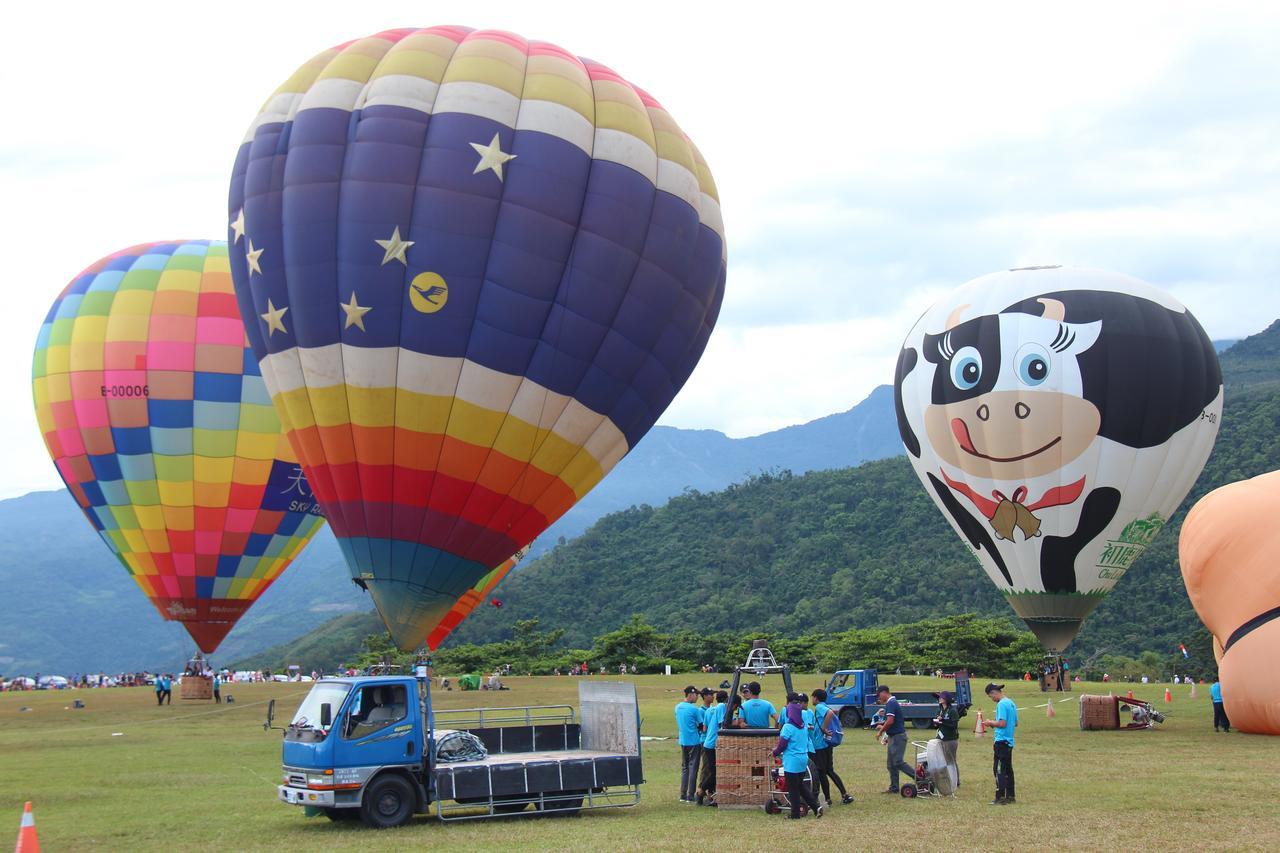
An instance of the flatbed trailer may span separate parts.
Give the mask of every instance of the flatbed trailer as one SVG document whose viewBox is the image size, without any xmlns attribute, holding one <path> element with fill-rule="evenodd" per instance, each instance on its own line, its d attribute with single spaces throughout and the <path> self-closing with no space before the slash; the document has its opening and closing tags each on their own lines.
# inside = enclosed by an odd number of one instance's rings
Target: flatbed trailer
<svg viewBox="0 0 1280 853">
<path fill-rule="evenodd" d="M 369 826 L 384 828 L 405 824 L 414 814 L 430 814 L 442 821 L 483 819 L 532 812 L 573 815 L 583 810 L 635 806 L 639 801 L 639 786 L 644 780 L 640 750 L 638 709 L 634 684 L 588 681 L 579 682 L 579 711 L 568 705 L 433 710 L 428 680 L 401 675 L 351 678 L 327 678 L 317 682 L 284 732 L 283 783 L 277 787 L 279 800 L 337 820 L 359 817 Z M 451 731 L 464 731 L 477 737 L 489 755 L 451 762 L 437 760 L 437 738 Z"/>
</svg>

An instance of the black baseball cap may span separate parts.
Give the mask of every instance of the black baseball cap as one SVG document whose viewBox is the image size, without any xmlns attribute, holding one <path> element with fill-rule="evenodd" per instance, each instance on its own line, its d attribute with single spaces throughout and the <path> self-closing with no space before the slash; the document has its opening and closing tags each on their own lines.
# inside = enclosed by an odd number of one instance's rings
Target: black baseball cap
<svg viewBox="0 0 1280 853">
<path fill-rule="evenodd" d="M 996 684 L 993 682 L 989 682 L 984 689 L 984 694 L 989 694 L 993 691 L 997 690 L 1002 691 L 1004 690 L 1004 684 Z"/>
<path fill-rule="evenodd" d="M 953 693 L 949 691 L 942 691 L 933 693 L 934 698 L 941 700 L 945 700 L 949 702 L 954 702 L 955 698 Z"/>
<path fill-rule="evenodd" d="M 709 687 L 704 686 L 700 691 L 700 695 L 707 696 L 714 695 L 714 691 Z"/>
<path fill-rule="evenodd" d="M 691 693 L 698 693 L 698 689 L 693 685 L 689 685 L 685 687 L 683 692 L 686 696 Z"/>
</svg>

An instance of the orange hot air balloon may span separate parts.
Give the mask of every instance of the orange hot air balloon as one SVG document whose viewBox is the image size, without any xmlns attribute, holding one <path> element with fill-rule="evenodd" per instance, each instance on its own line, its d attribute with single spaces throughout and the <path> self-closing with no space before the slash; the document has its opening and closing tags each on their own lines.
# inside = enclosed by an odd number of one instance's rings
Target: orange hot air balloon
<svg viewBox="0 0 1280 853">
<path fill-rule="evenodd" d="M 471 614 L 512 570 L 527 553 L 529 548 L 524 548 L 499 566 L 484 576 L 470 589 L 463 593 L 428 637 L 428 646 L 432 649 L 438 648 L 440 644 L 465 618 Z"/>
<path fill-rule="evenodd" d="M 1280 515 L 1280 470 L 1224 486 L 1203 497 L 1190 511 L 1182 527 L 1179 548 L 1181 568 L 1189 596 L 1202 621 L 1213 635 L 1225 708 L 1233 726 L 1245 732 L 1280 735 L 1280 670 L 1274 663 L 1280 648 L 1280 566 L 1275 559 L 1280 550 L 1280 527 L 1274 522 Z"/>
<path fill-rule="evenodd" d="M 195 240 L 143 244 L 109 255 L 82 272 L 59 294 L 40 329 L 33 361 L 33 394 L 39 427 L 57 470 L 86 517 L 165 620 L 179 620 L 204 652 L 212 652 L 242 615 L 290 563 L 324 521 L 282 430 L 257 364 L 249 350 L 233 292 L 225 242 Z"/>
</svg>

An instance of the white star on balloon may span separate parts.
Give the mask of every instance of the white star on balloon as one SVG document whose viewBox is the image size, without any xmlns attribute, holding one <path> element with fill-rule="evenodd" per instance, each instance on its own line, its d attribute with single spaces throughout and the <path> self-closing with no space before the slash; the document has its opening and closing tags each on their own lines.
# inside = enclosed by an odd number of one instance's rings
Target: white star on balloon
<svg viewBox="0 0 1280 853">
<path fill-rule="evenodd" d="M 230 222 L 229 226 L 234 234 L 233 243 L 237 243 L 243 236 L 245 232 L 244 215 L 243 207 L 238 212 L 236 218 Z"/>
<path fill-rule="evenodd" d="M 397 225 L 390 238 L 385 240 L 375 239 L 375 243 L 385 250 L 381 264 L 385 265 L 392 260 L 398 260 L 407 267 L 406 250 L 416 242 L 402 240 Z"/>
<path fill-rule="evenodd" d="M 344 329 L 349 328 L 354 325 L 364 332 L 365 328 L 363 319 L 365 314 L 372 310 L 372 306 L 358 306 L 356 295 L 353 289 L 349 303 L 340 303 L 340 306 L 346 315 Z"/>
<path fill-rule="evenodd" d="M 261 274 L 259 259 L 265 249 L 254 249 L 251 238 L 248 242 L 248 247 L 246 253 L 246 258 L 251 275 L 254 272 Z"/>
<path fill-rule="evenodd" d="M 501 182 L 504 178 L 502 165 L 518 156 L 501 151 L 499 134 L 495 133 L 489 145 L 483 145 L 479 143 L 470 143 L 471 147 L 480 155 L 480 160 L 473 171 L 474 175 L 488 169 L 492 169 Z"/>
<path fill-rule="evenodd" d="M 283 316 L 289 309 L 288 305 L 277 309 L 269 298 L 266 312 L 260 315 L 262 319 L 266 322 L 269 332 L 269 336 L 278 330 L 284 333 L 288 333 L 283 322 Z"/>
</svg>

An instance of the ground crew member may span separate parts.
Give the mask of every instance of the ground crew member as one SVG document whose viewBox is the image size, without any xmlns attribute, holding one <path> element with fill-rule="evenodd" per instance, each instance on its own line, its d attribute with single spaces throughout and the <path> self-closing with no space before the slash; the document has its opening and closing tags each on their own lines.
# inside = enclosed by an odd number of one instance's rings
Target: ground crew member
<svg viewBox="0 0 1280 853">
<path fill-rule="evenodd" d="M 996 781 L 996 795 L 991 805 L 1006 805 L 1015 803 L 1014 773 L 1012 759 L 1015 731 L 1018 719 L 1017 709 L 1013 701 L 1003 694 L 1003 685 L 988 683 L 984 691 L 997 704 L 994 719 L 984 721 L 984 725 L 995 729 L 993 744 L 993 771 Z"/>
<path fill-rule="evenodd" d="M 899 794 L 899 773 L 906 773 L 910 781 L 915 779 L 915 769 L 904 761 L 907 739 L 900 704 L 887 685 L 880 685 L 877 692 L 877 699 L 883 706 L 884 720 L 876 728 L 876 732 L 887 737 L 886 767 L 889 772 L 890 787 L 881 793 L 887 794 Z"/>
<path fill-rule="evenodd" d="M 695 796 L 701 747 L 703 718 L 702 713 L 697 704 L 699 694 L 696 687 L 689 685 L 684 689 L 684 700 L 675 706 L 675 715 L 678 731 L 678 740 L 682 752 L 680 802 L 692 804 L 696 802 Z"/>
</svg>

